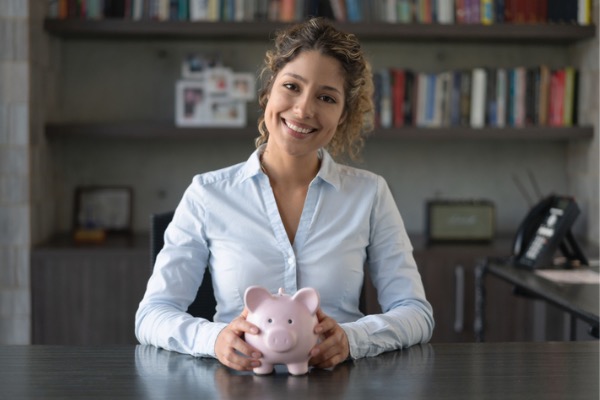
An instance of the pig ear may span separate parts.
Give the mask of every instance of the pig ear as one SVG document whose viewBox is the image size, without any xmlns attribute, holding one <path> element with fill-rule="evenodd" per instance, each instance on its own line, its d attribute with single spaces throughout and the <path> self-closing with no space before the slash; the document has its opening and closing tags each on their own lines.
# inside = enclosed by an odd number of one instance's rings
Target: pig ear
<svg viewBox="0 0 600 400">
<path fill-rule="evenodd" d="M 251 286 L 246 289 L 244 297 L 244 300 L 247 307 L 251 312 L 254 312 L 262 302 L 272 297 L 270 293 L 264 288 L 259 286 Z"/>
<path fill-rule="evenodd" d="M 319 306 L 320 301 L 318 293 L 315 289 L 311 288 L 303 288 L 298 291 L 292 298 L 294 301 L 298 301 L 303 304 L 307 307 L 311 314 L 315 314 Z"/>
</svg>

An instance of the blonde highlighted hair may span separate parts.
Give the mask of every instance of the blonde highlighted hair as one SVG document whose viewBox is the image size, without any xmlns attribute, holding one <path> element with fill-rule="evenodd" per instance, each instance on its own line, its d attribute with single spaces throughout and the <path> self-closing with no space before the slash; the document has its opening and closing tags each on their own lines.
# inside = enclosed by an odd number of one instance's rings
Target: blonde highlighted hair
<svg viewBox="0 0 600 400">
<path fill-rule="evenodd" d="M 261 73 L 262 83 L 258 98 L 262 113 L 258 121 L 258 127 L 260 135 L 256 140 L 257 147 L 268 141 L 269 133 L 265 124 L 264 112 L 275 78 L 285 65 L 296 58 L 301 53 L 307 51 L 317 51 L 338 60 L 345 74 L 344 80 L 345 100 L 344 108 L 345 120 L 340 124 L 327 149 L 333 156 L 348 155 L 353 161 L 357 159 L 364 145 L 366 135 L 373 130 L 373 89 L 372 74 L 370 65 L 366 60 L 360 45 L 355 35 L 342 32 L 333 26 L 328 20 L 319 17 L 310 19 L 302 23 L 297 24 L 277 33 L 274 49 L 267 51 Z"/>
</svg>

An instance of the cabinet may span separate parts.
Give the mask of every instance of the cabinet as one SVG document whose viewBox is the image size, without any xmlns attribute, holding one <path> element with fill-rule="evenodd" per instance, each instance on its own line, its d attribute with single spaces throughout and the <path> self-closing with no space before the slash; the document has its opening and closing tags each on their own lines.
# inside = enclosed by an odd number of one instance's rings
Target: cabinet
<svg viewBox="0 0 600 400">
<path fill-rule="evenodd" d="M 150 261 L 149 238 L 144 235 L 132 237 L 114 237 L 100 245 L 75 245 L 69 236 L 59 235 L 47 243 L 33 249 L 31 265 L 32 315 L 32 344 L 45 344 L 93 345 L 102 344 L 133 344 L 137 343 L 134 333 L 134 316 L 143 295 L 151 271 L 149 265 Z"/>
<path fill-rule="evenodd" d="M 510 254 L 510 239 L 499 239 L 490 244 L 441 244 L 429 246 L 415 246 L 415 258 L 421 274 L 427 297 L 432 305 L 436 322 L 432 342 L 469 342 L 475 340 L 474 322 L 475 318 L 475 267 L 485 257 L 504 257 Z M 524 341 L 533 339 L 533 308 L 532 303 L 513 295 L 511 286 L 498 281 L 488 280 L 485 288 L 488 295 L 490 310 L 496 310 L 487 314 L 486 327 L 486 341 Z"/>
</svg>

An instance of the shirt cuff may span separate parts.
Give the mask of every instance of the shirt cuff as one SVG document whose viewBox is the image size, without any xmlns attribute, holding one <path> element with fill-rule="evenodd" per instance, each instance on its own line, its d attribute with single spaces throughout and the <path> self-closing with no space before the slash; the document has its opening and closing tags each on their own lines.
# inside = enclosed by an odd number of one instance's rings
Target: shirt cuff
<svg viewBox="0 0 600 400">
<path fill-rule="evenodd" d="M 196 356 L 208 356 L 216 358 L 215 347 L 216 341 L 218 336 L 224 328 L 226 328 L 228 324 L 224 323 L 214 322 L 203 324 L 205 325 L 200 328 L 205 331 L 198 335 L 198 337 L 205 337 L 208 339 L 204 342 L 197 342 L 195 346 L 195 350 L 194 352 Z"/>
</svg>

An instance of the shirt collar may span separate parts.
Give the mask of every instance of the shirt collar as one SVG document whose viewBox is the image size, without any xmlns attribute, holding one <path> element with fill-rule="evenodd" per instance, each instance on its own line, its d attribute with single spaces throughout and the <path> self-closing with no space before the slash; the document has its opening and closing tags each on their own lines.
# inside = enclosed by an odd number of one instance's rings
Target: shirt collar
<svg viewBox="0 0 600 400">
<path fill-rule="evenodd" d="M 319 157 L 321 160 L 321 167 L 316 177 L 328 183 L 338 190 L 340 186 L 339 167 L 328 152 L 323 148 L 319 150 Z M 251 178 L 261 173 L 260 157 L 266 148 L 266 144 L 263 144 L 250 155 L 241 172 L 241 180 L 243 181 Z"/>
</svg>

